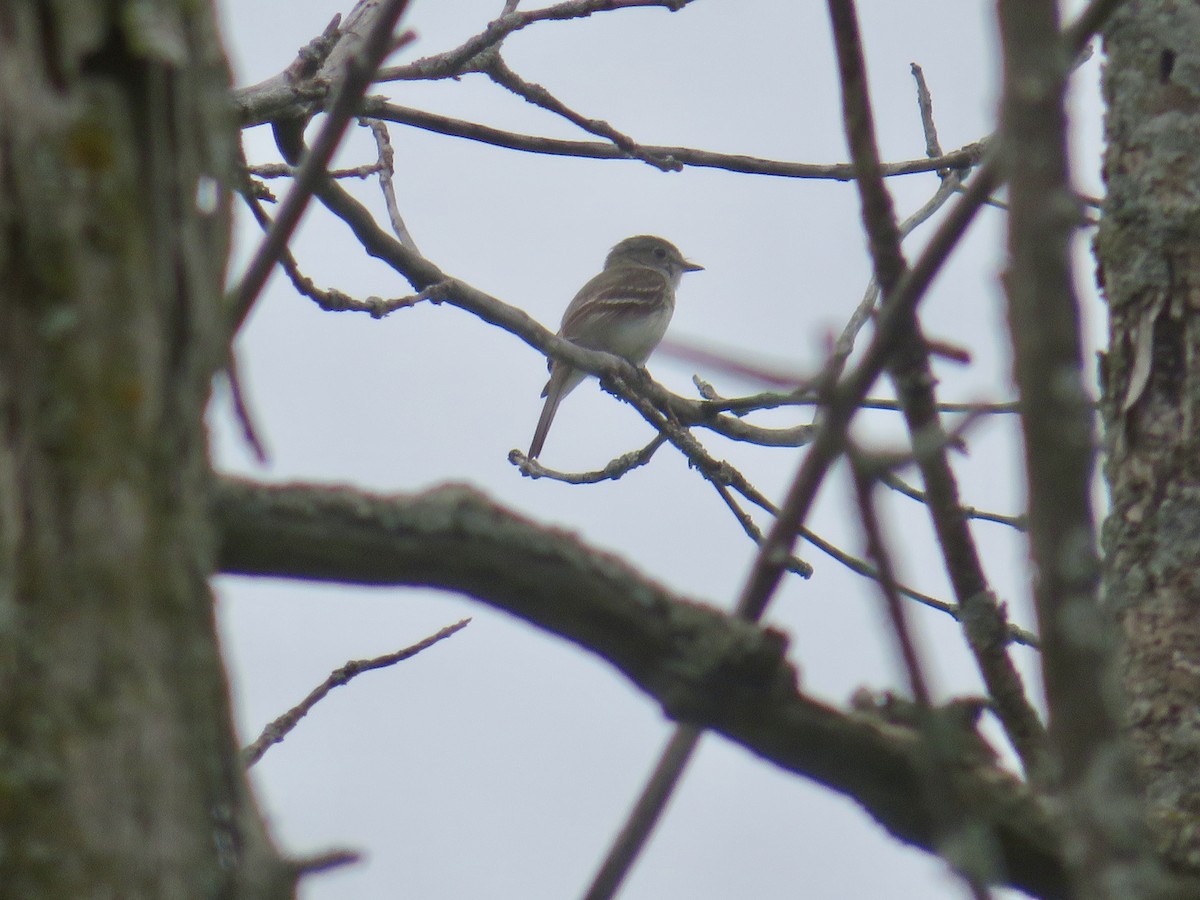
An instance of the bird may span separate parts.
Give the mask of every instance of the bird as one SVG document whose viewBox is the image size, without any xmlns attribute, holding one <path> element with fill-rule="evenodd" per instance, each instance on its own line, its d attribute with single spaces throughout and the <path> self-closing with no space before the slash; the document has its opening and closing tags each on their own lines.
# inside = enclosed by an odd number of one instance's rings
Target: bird
<svg viewBox="0 0 1200 900">
<path fill-rule="evenodd" d="M 585 348 L 613 353 L 638 366 L 643 365 L 662 338 L 674 311 L 676 290 L 684 273 L 704 270 L 702 266 L 687 260 L 672 242 L 654 235 L 638 235 L 619 241 L 608 254 L 602 271 L 586 283 L 573 298 L 563 315 L 558 336 Z M 551 360 L 549 380 L 542 392 L 545 401 L 527 456 L 535 460 L 542 451 L 548 431 L 560 403 L 588 374 L 558 360 Z"/>
</svg>

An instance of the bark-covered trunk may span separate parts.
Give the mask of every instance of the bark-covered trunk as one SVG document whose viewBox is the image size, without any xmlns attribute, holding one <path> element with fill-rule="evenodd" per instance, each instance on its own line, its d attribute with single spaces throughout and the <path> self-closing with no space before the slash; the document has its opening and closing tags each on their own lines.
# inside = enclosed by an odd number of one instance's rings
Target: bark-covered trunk
<svg viewBox="0 0 1200 900">
<path fill-rule="evenodd" d="M 1111 319 L 1110 349 L 1103 365 L 1107 468 L 1113 506 L 1105 526 L 1105 600 L 1120 625 L 1123 643 L 1123 674 L 1132 736 L 1139 755 L 1155 837 L 1169 864 L 1193 873 L 1200 869 L 1200 9 L 1191 0 L 1140 0 L 1125 4 L 1107 29 L 1105 93 L 1108 101 L 1106 174 L 1108 195 L 1096 248 Z"/>
<path fill-rule="evenodd" d="M 209 5 L 165 0 L 6 0 L 0 4 L 0 895 L 17 899 L 279 897 L 288 890 L 244 787 L 233 738 L 227 691 L 215 636 L 208 577 L 213 567 L 203 409 L 226 342 L 221 292 L 229 224 L 226 191 L 234 134 L 227 110 L 228 76 Z"/>
</svg>

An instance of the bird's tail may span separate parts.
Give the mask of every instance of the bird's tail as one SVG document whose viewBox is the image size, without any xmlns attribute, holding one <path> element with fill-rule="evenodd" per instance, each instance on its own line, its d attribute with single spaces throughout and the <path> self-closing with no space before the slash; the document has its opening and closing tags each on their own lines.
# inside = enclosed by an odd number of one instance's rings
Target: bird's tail
<svg viewBox="0 0 1200 900">
<path fill-rule="evenodd" d="M 542 450 L 549 429 L 559 405 L 567 393 L 577 384 L 579 379 L 572 378 L 576 373 L 568 367 L 556 365 L 553 369 L 549 380 L 543 392 L 546 399 L 527 455 L 531 459 L 536 459 Z"/>
</svg>

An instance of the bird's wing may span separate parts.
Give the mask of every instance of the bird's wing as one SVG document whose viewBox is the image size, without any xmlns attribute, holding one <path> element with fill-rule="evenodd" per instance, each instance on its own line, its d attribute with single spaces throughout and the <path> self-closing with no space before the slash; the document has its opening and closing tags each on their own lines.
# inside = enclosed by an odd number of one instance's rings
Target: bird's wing
<svg viewBox="0 0 1200 900">
<path fill-rule="evenodd" d="M 595 328 L 605 328 L 605 322 L 610 316 L 636 314 L 640 309 L 648 314 L 657 311 L 664 297 L 671 298 L 671 286 L 666 274 L 648 267 L 629 266 L 606 269 L 587 283 L 577 294 L 565 311 L 559 333 L 565 338 L 577 342 L 586 341 Z"/>
</svg>

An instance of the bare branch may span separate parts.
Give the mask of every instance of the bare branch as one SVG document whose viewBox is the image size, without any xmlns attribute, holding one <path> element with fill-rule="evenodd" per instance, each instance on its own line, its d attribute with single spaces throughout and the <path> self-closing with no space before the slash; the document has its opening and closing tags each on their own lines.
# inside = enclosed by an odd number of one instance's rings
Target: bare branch
<svg viewBox="0 0 1200 900">
<path fill-rule="evenodd" d="M 632 865 L 643 850 L 647 835 L 652 832 L 663 812 L 681 774 L 686 768 L 699 743 L 703 730 L 692 725 L 683 724 L 676 728 L 604 861 L 584 894 L 584 900 L 610 900 L 615 896 Z"/>
<path fill-rule="evenodd" d="M 841 713 L 796 691 L 793 670 L 782 661 L 783 637 L 673 595 L 613 557 L 582 545 L 570 533 L 536 526 L 463 487 L 446 487 L 411 496 L 377 497 L 349 490 L 303 486 L 261 486 L 231 478 L 219 482 L 214 512 L 220 538 L 219 559 L 224 572 L 362 583 L 438 587 L 465 593 L 596 652 L 660 702 L 673 718 L 716 730 L 777 765 L 853 797 L 899 838 L 932 851 L 934 828 L 921 794 L 919 772 L 920 739 L 915 731 L 864 715 Z M 993 765 L 962 761 L 944 774 L 971 803 L 970 812 L 999 831 L 1008 882 L 1043 897 L 1064 897 L 1061 851 L 1052 819 L 1022 783 Z M 563 592 L 570 592 L 572 604 L 561 603 Z"/>
<path fill-rule="evenodd" d="M 946 438 L 938 417 L 928 347 L 914 312 L 910 312 L 895 321 L 896 350 L 887 360 L 887 370 L 900 400 L 915 451 L 933 446 L 935 453 L 918 452 L 916 459 L 925 484 L 927 503 L 958 604 L 965 613 L 961 623 L 999 717 L 1028 772 L 1041 764 L 1046 732 L 1024 690 L 1022 679 L 1007 653 L 1002 637 L 1008 629 L 1006 617 L 987 581 L 977 549 L 962 511 L 956 479 L 945 452 Z M 856 13 L 852 0 L 828 0 L 840 66 L 847 137 L 852 156 L 860 169 L 858 184 L 876 277 L 888 306 L 906 270 L 891 200 L 881 176 Z"/>
<path fill-rule="evenodd" d="M 384 0 L 359 52 L 348 59 L 343 82 L 333 103 L 328 110 L 326 120 L 312 148 L 305 154 L 293 185 L 266 237 L 253 258 L 233 295 L 232 302 L 233 331 L 240 327 L 287 244 L 319 182 L 328 177 L 326 170 L 362 97 L 385 58 L 413 37 L 410 32 L 397 40 L 392 37 L 397 23 L 409 0 Z"/>
<path fill-rule="evenodd" d="M 350 296 L 335 288 L 322 289 L 299 269 L 298 263 L 286 245 L 280 253 L 279 262 L 297 292 L 313 300 L 321 309 L 332 312 L 353 311 L 366 313 L 378 319 L 398 310 L 408 308 L 426 300 L 436 298 L 442 286 L 438 281 L 414 295 L 387 299 L 374 296 L 361 300 Z M 243 191 L 242 196 L 261 228 L 266 232 L 270 229 L 271 221 L 258 197 Z"/>
<path fill-rule="evenodd" d="M 402 650 L 370 659 L 351 661 L 330 673 L 326 680 L 307 695 L 304 700 L 268 724 L 256 739 L 242 751 L 243 764 L 248 768 L 258 762 L 270 747 L 283 741 L 307 714 L 336 687 L 343 686 L 362 673 L 395 665 L 412 657 L 463 629 L 472 620 L 464 619 L 443 629 L 415 644 Z"/>
<path fill-rule="evenodd" d="M 484 31 L 468 40 L 457 48 L 401 66 L 382 69 L 378 74 L 377 81 L 382 82 L 402 80 L 433 80 L 456 77 L 472 70 L 478 57 L 485 52 L 500 45 L 509 35 L 534 23 L 545 21 L 561 21 L 588 17 L 598 12 L 637 7 L 662 7 L 674 12 L 686 6 L 692 0 L 566 0 L 551 6 L 522 12 L 508 11 L 488 24 Z"/>
<path fill-rule="evenodd" d="M 743 509 L 726 484 L 718 482 L 712 482 L 714 487 L 743 529 L 755 544 L 761 546 L 763 539 L 762 532 L 749 514 Z M 812 565 L 793 555 L 787 564 L 787 570 L 804 578 L 810 578 L 814 571 Z M 746 496 L 745 490 L 738 491 Z"/>
<path fill-rule="evenodd" d="M 284 864 L 295 881 L 310 875 L 321 874 L 348 865 L 355 864 L 361 861 L 361 855 L 351 850 L 331 850 L 316 855 L 287 859 Z"/>
<path fill-rule="evenodd" d="M 502 86 L 529 102 L 566 119 L 585 131 L 609 139 L 624 155 L 641 160 L 662 171 L 680 171 L 684 167 L 678 161 L 668 156 L 664 157 L 652 153 L 604 121 L 586 118 L 568 107 L 541 85 L 524 80 L 506 64 L 499 53 L 489 53 L 481 69 L 497 84 Z"/>
<path fill-rule="evenodd" d="M 608 142 L 575 141 L 520 134 L 394 104 L 380 97 L 368 97 L 364 101 L 362 114 L 434 132 L 524 152 L 592 159 L 627 160 L 631 158 L 629 154 Z M 848 163 L 818 164 L 773 160 L 738 154 L 727 154 L 676 146 L 638 145 L 646 154 L 661 159 L 671 159 L 684 166 L 720 169 L 731 172 L 791 178 L 848 181 L 855 177 L 853 165 Z M 885 164 L 882 171 L 888 177 L 950 169 L 970 169 L 982 160 L 984 144 L 973 143 L 935 159 L 917 159 Z M 255 124 L 254 97 L 246 94 L 241 100 L 244 125 Z"/>
<path fill-rule="evenodd" d="M 264 179 L 274 179 L 288 177 L 294 177 L 298 171 L 297 167 L 284 163 L 267 163 L 263 164 L 255 164 L 247 166 L 247 171 L 250 175 Z M 380 166 L 378 162 L 352 167 L 328 170 L 328 176 L 337 179 L 355 178 L 364 179 L 378 173 Z"/>
<path fill-rule="evenodd" d="M 761 409 L 772 409 L 789 406 L 819 406 L 824 402 L 814 391 L 807 387 L 791 392 L 766 392 L 743 397 L 727 398 L 722 396 L 706 381 L 694 375 L 693 381 L 702 397 L 715 409 L 739 415 Z M 938 402 L 937 407 L 938 412 L 981 414 L 1016 414 L 1021 411 L 1018 401 L 980 402 Z M 858 409 L 867 410 L 900 411 L 900 405 L 897 401 L 880 398 L 864 398 L 858 405 Z M 787 378 L 788 383 L 794 383 L 799 379 Z"/>
<path fill-rule="evenodd" d="M 915 267 L 899 279 L 880 314 L 875 337 L 856 369 L 838 386 L 831 385 L 831 399 L 822 425 L 793 481 L 773 527 L 761 547 L 738 600 L 737 615 L 755 622 L 760 618 L 780 580 L 796 538 L 829 467 L 842 451 L 846 432 L 859 404 L 884 366 L 894 347 L 902 343 L 902 328 L 913 316 L 917 305 L 933 277 L 977 211 L 999 184 L 998 164 L 992 159 L 985 163 L 933 237 Z M 616 888 L 658 818 L 652 810 L 638 809 L 638 817 L 627 822 L 619 845 L 611 849 L 599 875 Z M 642 795 L 664 804 L 681 774 L 697 738 L 678 730 L 670 748 L 677 762 L 668 766 L 666 756 Z M 641 822 L 642 828 L 631 836 L 627 833 Z M 890 285 L 886 277 L 879 280 L 886 287 Z"/>
<path fill-rule="evenodd" d="M 1007 515 L 979 510 L 970 506 L 963 506 L 960 511 L 968 518 L 991 522 L 1008 526 L 1019 531 L 1025 531 L 1027 527 L 1027 515 Z M 890 488 L 924 505 L 928 502 L 926 494 L 908 484 L 891 472 L 882 472 L 879 477 L 881 482 Z"/>
<path fill-rule="evenodd" d="M 236 352 L 231 348 L 226 365 L 226 376 L 231 395 L 235 417 L 239 423 L 243 438 L 259 464 L 265 464 L 268 460 L 268 455 L 246 398 L 240 373 Z"/>
<path fill-rule="evenodd" d="M 911 63 L 910 69 L 916 83 L 918 104 L 919 111 L 926 143 L 926 154 L 930 159 L 940 157 L 943 153 L 937 131 L 933 113 L 932 97 L 925 79 L 923 70 L 919 64 Z"/>
<path fill-rule="evenodd" d="M 383 194 L 387 211 L 394 233 L 401 242 L 419 252 L 418 248 L 400 212 L 394 185 L 394 153 L 386 123 L 373 119 L 362 119 L 361 123 L 371 131 L 377 146 L 378 160 L 376 166 L 381 190 Z"/>
<path fill-rule="evenodd" d="M 1069 861 L 1076 895 L 1101 900 L 1139 900 L 1164 896 L 1164 875 L 1144 813 L 1137 769 L 1124 732 L 1130 723 L 1120 712 L 1116 655 L 1111 615 L 1100 602 L 1100 563 L 1092 501 L 1095 458 L 1094 415 L 1083 380 L 1084 356 L 1080 311 L 1074 289 L 1071 242 L 1077 210 L 1071 190 L 1066 135 L 1065 91 L 1071 57 L 1061 51 L 1057 3 L 1000 0 L 998 8 L 1005 77 L 1002 111 L 1002 152 L 1010 176 L 1009 267 L 1005 280 L 1016 379 L 1024 410 L 1022 418 L 1028 486 L 1030 550 L 1037 575 L 1033 585 L 1043 640 L 1043 665 L 1056 765 L 1073 852 Z M 1170 702 L 1160 692 L 1155 702 Z"/>
<path fill-rule="evenodd" d="M 913 723 L 923 738 L 924 762 L 922 773 L 924 794 L 941 836 L 939 844 L 947 849 L 944 858 L 967 883 L 976 898 L 990 897 L 986 884 L 999 877 L 998 850 L 993 837 L 987 829 L 970 828 L 974 824 L 962 814 L 962 803 L 942 774 L 955 758 L 958 738 L 934 710 L 924 669 L 896 582 L 891 553 L 886 543 L 874 500 L 877 468 L 856 447 L 848 454 L 868 556 L 874 559 L 879 575 L 878 581 L 894 639 L 913 698 Z M 968 834 L 973 840 L 963 840 Z"/>
<path fill-rule="evenodd" d="M 865 65 L 853 0 L 829 0 L 828 5 L 838 60 L 843 99 L 843 115 L 846 134 L 856 172 L 862 207 L 862 216 L 877 281 L 884 295 L 889 296 L 895 289 L 907 267 L 900 248 L 901 237 L 891 197 L 884 185 L 875 137 L 873 115 L 867 88 Z"/>
<path fill-rule="evenodd" d="M 877 276 L 873 274 L 860 302 L 835 343 L 832 364 L 839 375 L 853 351 L 858 334 L 870 319 L 880 295 L 880 287 Z M 934 215 L 962 186 L 962 176 L 957 172 L 951 172 L 943 179 L 934 195 L 898 227 L 901 241 Z"/>
<path fill-rule="evenodd" d="M 510 450 L 509 461 L 518 467 L 522 474 L 532 478 L 545 478 L 570 484 L 592 484 L 610 480 L 616 480 L 632 470 L 648 464 L 654 454 L 667 440 L 666 436 L 660 433 L 643 448 L 622 455 L 612 460 L 603 469 L 581 473 L 566 473 L 550 469 L 539 460 L 529 458 L 519 450 Z"/>
</svg>

